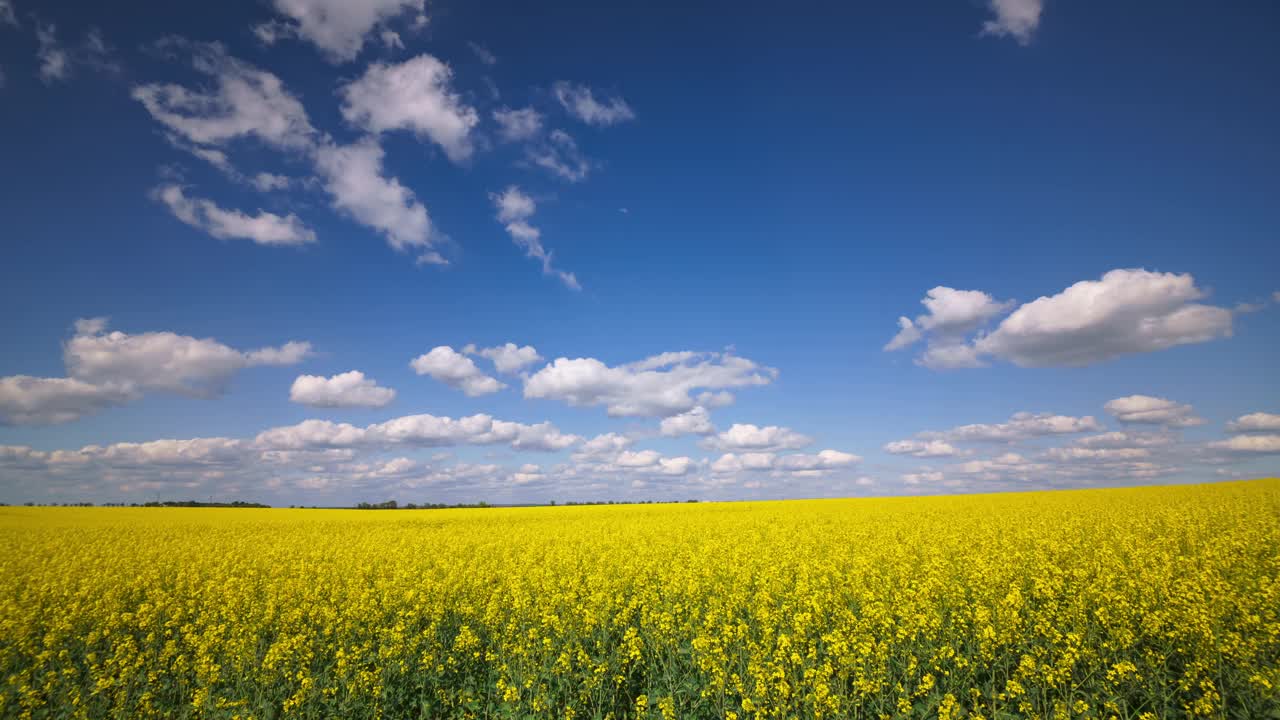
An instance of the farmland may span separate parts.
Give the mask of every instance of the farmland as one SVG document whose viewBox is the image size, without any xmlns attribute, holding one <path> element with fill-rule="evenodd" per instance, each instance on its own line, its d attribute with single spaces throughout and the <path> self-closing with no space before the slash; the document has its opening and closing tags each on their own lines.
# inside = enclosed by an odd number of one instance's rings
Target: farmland
<svg viewBox="0 0 1280 720">
<path fill-rule="evenodd" d="M 0 508 L 0 717 L 385 718 L 748 718 L 1269 717 L 1280 708 L 1280 480 L 1245 483 L 947 497 L 701 504 L 371 512 L 324 510 L 117 508 Z"/>
</svg>

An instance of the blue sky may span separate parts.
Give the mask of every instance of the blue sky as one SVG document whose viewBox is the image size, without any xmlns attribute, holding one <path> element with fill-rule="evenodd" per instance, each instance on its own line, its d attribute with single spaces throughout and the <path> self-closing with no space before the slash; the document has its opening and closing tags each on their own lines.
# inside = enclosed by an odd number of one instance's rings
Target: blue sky
<svg viewBox="0 0 1280 720">
<path fill-rule="evenodd" d="M 1272 3 L 1191 4 L 950 0 L 902 5 L 589 6 L 362 0 L 276 0 L 206 8 L 142 4 L 109 12 L 93 4 L 0 0 L 0 170 L 4 215 L 0 332 L 0 501 L 209 498 L 316 504 L 388 499 L 454 502 L 878 495 L 1190 481 L 1275 474 L 1280 456 L 1279 204 L 1280 12 Z"/>
</svg>

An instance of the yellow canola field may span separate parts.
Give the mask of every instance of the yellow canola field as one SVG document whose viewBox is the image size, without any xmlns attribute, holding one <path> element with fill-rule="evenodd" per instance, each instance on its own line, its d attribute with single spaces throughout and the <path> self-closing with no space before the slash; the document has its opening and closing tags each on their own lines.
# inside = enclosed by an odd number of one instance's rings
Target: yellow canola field
<svg viewBox="0 0 1280 720">
<path fill-rule="evenodd" d="M 0 508 L 0 717 L 43 718 L 738 718 L 1279 717 L 1280 704 L 1280 480 L 1207 485 L 931 498 L 413 511 Z"/>
</svg>

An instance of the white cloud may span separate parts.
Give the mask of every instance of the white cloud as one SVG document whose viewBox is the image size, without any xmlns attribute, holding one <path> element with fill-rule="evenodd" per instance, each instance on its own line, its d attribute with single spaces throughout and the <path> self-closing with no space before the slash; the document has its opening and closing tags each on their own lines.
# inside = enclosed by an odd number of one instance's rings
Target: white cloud
<svg viewBox="0 0 1280 720">
<path fill-rule="evenodd" d="M 1122 432 L 1113 431 L 1076 439 L 1073 444 L 1077 446 L 1089 448 L 1143 448 L 1167 446 L 1173 444 L 1175 440 L 1172 436 L 1165 434 Z"/>
<path fill-rule="evenodd" d="M 292 451 L 352 448 L 429 447 L 506 444 L 516 450 L 553 451 L 565 449 L 583 442 L 580 436 L 563 433 L 548 422 L 531 425 L 500 420 L 481 414 L 456 419 L 426 414 L 399 417 L 363 427 L 321 420 L 307 420 L 292 426 L 272 428 L 259 434 L 252 443 L 256 449 Z"/>
<path fill-rule="evenodd" d="M 703 441 L 705 448 L 727 451 L 745 451 L 768 452 L 789 449 L 799 449 L 812 444 L 813 439 L 785 427 L 773 426 L 760 427 L 752 424 L 733 424 L 729 429 Z"/>
<path fill-rule="evenodd" d="M 1002 37 L 1006 36 L 1014 38 L 1022 46 L 1030 43 L 1039 24 L 1043 8 L 1043 0 L 988 0 L 988 7 L 995 17 L 983 23 L 982 34 Z"/>
<path fill-rule="evenodd" d="M 152 195 L 159 201 L 164 203 L 177 219 L 218 239 L 247 239 L 259 245 L 276 246 L 295 246 L 315 242 L 317 235 L 294 214 L 282 216 L 261 210 L 255 215 L 251 216 L 237 210 L 225 210 L 208 199 L 187 197 L 179 185 L 168 185 L 155 188 Z"/>
<path fill-rule="evenodd" d="M 663 353 L 635 363 L 611 366 L 593 358 L 559 358 L 524 381 L 525 398 L 557 399 L 573 406 L 605 406 L 610 416 L 634 416 L 667 417 L 683 413 L 706 403 L 695 400 L 690 394 L 700 390 L 720 391 L 725 389 L 770 384 L 776 377 L 778 371 L 727 353 Z"/>
<path fill-rule="evenodd" d="M 517 142 L 531 139 L 541 131 L 543 123 L 543 116 L 531 106 L 521 109 L 513 109 L 504 107 L 493 111 L 493 118 L 498 123 L 500 139 L 507 142 Z"/>
<path fill-rule="evenodd" d="M 8 0 L 0 0 L 0 24 L 5 24 L 16 27 L 20 26 L 12 3 Z"/>
<path fill-rule="evenodd" d="M 697 406 L 686 412 L 665 418 L 660 422 L 660 435 L 668 437 L 674 437 L 688 434 L 701 435 L 709 435 L 717 432 L 710 419 L 710 415 L 707 409 L 701 406 Z"/>
<path fill-rule="evenodd" d="M 143 104 L 152 117 L 177 135 L 198 146 L 220 146 L 239 138 L 254 137 L 274 147 L 295 150 L 310 148 L 315 140 L 315 133 L 300 102 L 286 90 L 278 77 L 227 55 L 221 45 L 213 44 L 189 44 L 173 40 L 169 44 L 191 49 L 195 69 L 216 79 L 216 89 L 196 92 L 175 84 L 144 84 L 133 88 L 132 96 Z"/>
<path fill-rule="evenodd" d="M 629 437 L 616 433 L 599 434 L 585 442 L 578 448 L 578 452 L 573 455 L 572 459 L 580 462 L 592 458 L 597 458 L 607 456 L 614 456 L 631 446 L 634 441 Z"/>
<path fill-rule="evenodd" d="M 1157 273 L 1139 269 L 1111 270 L 1099 280 L 1078 282 L 1056 295 L 1023 304 L 1002 320 L 994 330 L 966 340 L 966 336 L 1009 307 L 980 292 L 933 288 L 924 302 L 931 312 L 914 320 L 899 318 L 900 331 L 884 348 L 895 351 L 925 338 L 929 345 L 916 363 L 933 368 L 985 367 L 985 358 L 1003 359 L 1023 367 L 1083 366 L 1134 353 L 1149 352 L 1231 336 L 1233 312 L 1229 309 L 1195 302 L 1205 296 L 1190 274 Z"/>
<path fill-rule="evenodd" d="M 928 311 L 913 320 L 904 316 L 899 318 L 899 331 L 883 348 L 887 351 L 896 351 L 910 346 L 922 339 L 927 339 L 926 351 L 916 360 L 919 365 L 935 369 L 980 367 L 984 365 L 972 348 L 965 344 L 965 335 L 1012 307 L 1013 303 L 998 301 L 987 293 L 974 290 L 959 290 L 944 286 L 931 288 L 921 302 Z"/>
<path fill-rule="evenodd" d="M 811 476 L 832 470 L 851 466 L 861 461 L 860 457 L 856 455 L 828 449 L 815 454 L 797 454 L 779 455 L 773 452 L 760 452 L 726 453 L 710 464 L 710 468 L 713 473 L 724 475 L 741 473 L 770 471 L 779 475 Z"/>
<path fill-rule="evenodd" d="M 397 394 L 394 389 L 379 386 L 375 380 L 368 378 L 360 371 L 354 370 L 329 377 L 310 375 L 302 375 L 296 378 L 290 389 L 290 401 L 314 407 L 383 407 L 391 403 Z"/>
<path fill-rule="evenodd" d="M 1222 441 L 1210 443 L 1211 448 L 1233 453 L 1250 454 L 1271 454 L 1280 453 L 1280 434 L 1241 434 Z"/>
<path fill-rule="evenodd" d="M 249 179 L 250 184 L 260 191 L 265 192 L 286 189 L 292 184 L 291 178 L 281 175 L 263 172 L 259 172 L 253 177 Z"/>
<path fill-rule="evenodd" d="M 1024 304 L 1003 320 L 992 333 L 976 340 L 975 347 L 980 354 L 996 356 L 1026 367 L 1087 365 L 1127 354 L 1158 351 L 1180 345 L 1203 342 L 1232 335 L 1232 314 L 1229 309 L 1194 303 L 1205 296 L 1190 274 L 1157 273 L 1139 269 L 1109 271 L 1100 280 L 1078 282 L 1056 295 Z"/>
<path fill-rule="evenodd" d="M 349 123 L 375 134 L 398 129 L 408 130 L 437 144 L 454 163 L 466 161 L 473 152 L 471 132 L 478 122 L 478 115 L 475 109 L 467 105 L 451 87 L 452 72 L 448 66 L 431 55 L 424 54 L 398 64 L 373 63 L 369 65 L 362 77 L 339 88 L 338 94 L 343 98 L 342 115 Z"/>
<path fill-rule="evenodd" d="M 380 37 L 384 46 L 389 49 L 404 49 L 404 43 L 399 33 L 391 30 L 385 30 L 380 33 Z"/>
<path fill-rule="evenodd" d="M 77 322 L 77 333 L 64 345 L 64 359 L 69 376 L 94 385 L 128 387 L 149 390 L 159 390 L 200 397 L 220 395 L 233 373 L 248 367 L 266 365 L 293 365 L 311 355 L 310 343 L 291 342 L 277 348 L 263 348 L 246 352 L 234 349 L 211 338 L 199 339 L 170 332 L 149 332 L 130 335 L 119 331 L 106 332 L 104 319 Z"/>
<path fill-rule="evenodd" d="M 907 455 L 920 458 L 943 457 L 950 457 L 959 455 L 964 453 L 949 443 L 941 440 L 902 440 L 888 443 L 884 446 L 884 450 L 892 454 Z"/>
<path fill-rule="evenodd" d="M 333 63 L 353 61 L 363 48 L 367 36 L 377 27 L 409 11 L 415 11 L 420 19 L 424 17 L 425 0 L 274 0 L 273 5 L 277 12 L 288 18 L 290 22 L 275 22 L 255 27 L 254 32 L 268 45 L 281 37 L 296 35 L 314 44 Z"/>
<path fill-rule="evenodd" d="M 38 42 L 37 56 L 40 62 L 39 76 L 42 81 L 47 84 L 68 79 L 71 73 L 71 59 L 67 50 L 58 43 L 56 26 L 52 23 L 36 22 L 36 34 Z"/>
<path fill-rule="evenodd" d="M 309 343 L 291 342 L 277 348 L 263 348 L 247 352 L 238 351 L 212 339 L 198 339 L 167 332 L 154 332 L 129 335 L 117 331 L 106 333 L 106 319 L 78 319 L 74 336 L 63 345 L 68 378 L 45 378 L 19 375 L 0 378 L 0 424 L 49 424 L 69 422 L 111 406 L 136 400 L 149 390 L 167 391 L 198 397 L 211 397 L 221 393 L 234 372 L 251 366 L 296 364 L 310 355 Z"/>
<path fill-rule="evenodd" d="M 388 178 L 383 173 L 382 163 L 385 153 L 375 139 L 367 138 L 354 144 L 343 146 L 325 144 L 316 149 L 316 165 L 336 209 L 348 214 L 357 221 L 382 232 L 393 249 L 403 252 L 412 248 L 430 248 L 432 244 L 432 230 L 426 209 L 415 197 L 413 193 L 394 178 Z"/>
<path fill-rule="evenodd" d="M 1093 416 L 1076 417 L 1041 413 L 1018 412 L 1007 423 L 991 424 L 969 424 L 942 431 L 930 431 L 918 433 L 917 437 L 925 441 L 940 440 L 952 442 L 1013 442 L 1046 436 L 1100 431 L 1104 428 Z"/>
<path fill-rule="evenodd" d="M 1061 461 L 1072 461 L 1076 460 L 1091 461 L 1107 461 L 1144 459 L 1151 456 L 1151 451 L 1146 448 L 1105 448 L 1067 447 L 1065 448 L 1051 448 L 1046 451 L 1046 456 L 1051 459 Z"/>
<path fill-rule="evenodd" d="M 592 90 L 588 87 L 561 81 L 553 85 L 553 92 L 561 104 L 571 115 L 588 124 L 600 126 L 607 126 L 634 119 L 635 115 L 629 105 L 620 97 L 615 96 L 602 102 L 596 99 Z"/>
<path fill-rule="evenodd" d="M 526 157 L 528 161 L 560 178 L 569 182 L 580 182 L 588 176 L 593 168 L 593 164 L 579 149 L 573 138 L 563 131 L 557 129 L 550 133 L 547 141 L 526 148 Z"/>
<path fill-rule="evenodd" d="M 348 145 L 340 145 L 313 129 L 301 104 L 285 90 L 279 78 L 226 55 L 221 46 L 170 40 L 165 45 L 191 50 L 197 70 L 216 78 L 217 90 L 195 91 L 176 85 L 152 84 L 135 87 L 133 94 L 174 136 L 195 146 L 186 148 L 236 178 L 264 190 L 279 187 L 282 178 L 263 173 L 250 180 L 231 168 L 225 152 L 214 148 L 242 138 L 255 137 L 275 148 L 298 151 L 313 162 L 320 183 L 330 195 L 334 209 L 383 234 L 392 248 L 399 251 L 418 250 L 418 264 L 449 264 L 432 246 L 435 238 L 427 210 L 410 189 L 383 173 L 384 152 L 376 137 L 367 137 Z"/>
<path fill-rule="evenodd" d="M 1280 432 L 1280 414 L 1276 414 L 1261 412 L 1257 412 L 1241 416 L 1227 424 L 1227 431 L 1234 433 L 1269 432 Z"/>
<path fill-rule="evenodd" d="M 480 371 L 471 359 L 447 346 L 437 346 L 427 353 L 419 356 L 411 361 L 410 365 L 417 374 L 430 376 L 435 379 L 463 392 L 471 397 L 494 393 L 506 387 L 506 385 Z"/>
<path fill-rule="evenodd" d="M 544 274 L 557 277 L 570 289 L 580 290 L 581 286 L 573 273 L 553 268 L 553 254 L 545 249 L 540 240 L 540 230 L 528 223 L 536 208 L 536 202 L 516 186 L 512 185 L 499 194 L 491 194 L 490 197 L 496 208 L 498 221 L 502 223 L 515 244 L 525 250 L 526 256 L 539 260 Z"/>
<path fill-rule="evenodd" d="M 1168 427 L 1188 427 L 1202 425 L 1205 421 L 1195 415 L 1191 405 L 1177 403 L 1167 399 L 1142 395 L 1133 395 L 1108 401 L 1103 408 L 1122 423 L 1162 425 Z"/>
<path fill-rule="evenodd" d="M 904 484 L 909 485 L 934 484 L 943 482 L 944 476 L 943 472 L 933 471 L 926 471 L 914 473 L 905 473 L 900 476 Z"/>
<path fill-rule="evenodd" d="M 55 424 L 69 422 L 111 406 L 136 399 L 137 394 L 130 385 L 97 385 L 72 378 L 46 378 L 18 375 L 0 378 L 0 424 L 27 425 Z"/>
<path fill-rule="evenodd" d="M 491 360 L 498 372 L 506 374 L 516 373 L 525 367 L 543 359 L 533 346 L 519 346 L 509 342 L 503 345 L 481 349 L 473 353 Z"/>
</svg>

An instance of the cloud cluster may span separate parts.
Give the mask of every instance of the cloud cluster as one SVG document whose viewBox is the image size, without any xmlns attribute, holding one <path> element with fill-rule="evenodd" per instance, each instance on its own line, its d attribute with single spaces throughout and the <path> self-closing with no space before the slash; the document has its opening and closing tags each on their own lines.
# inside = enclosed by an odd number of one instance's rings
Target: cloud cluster
<svg viewBox="0 0 1280 720">
<path fill-rule="evenodd" d="M 426 24 L 425 0 L 273 0 L 272 6 L 285 20 L 262 24 L 255 27 L 254 32 L 263 43 L 271 44 L 285 37 L 299 37 L 315 45 L 330 62 L 337 63 L 348 62 L 355 59 L 363 48 L 367 38 L 376 28 L 406 13 L 415 13 L 415 25 Z"/>
<path fill-rule="evenodd" d="M 1011 443 L 1038 437 L 1099 431 L 1104 427 L 1092 416 L 1076 417 L 1045 413 L 1018 412 L 1005 423 L 989 424 L 968 424 L 942 431 L 929 431 L 918 433 L 917 438 L 924 441 Z"/>
<path fill-rule="evenodd" d="M 778 372 L 747 359 L 725 353 L 700 353 L 685 351 L 665 353 L 636 362 L 611 367 L 596 358 L 558 358 L 525 380 L 523 392 L 526 398 L 555 399 L 577 407 L 604 406 L 610 416 L 667 417 L 688 412 L 698 405 L 721 404 L 733 398 L 728 389 L 771 384 Z"/>
<path fill-rule="evenodd" d="M 204 398 L 221 395 L 234 373 L 253 366 L 297 364 L 311 355 L 310 343 L 298 342 L 248 351 L 237 350 L 211 338 L 201 339 L 169 332 L 149 332 L 131 335 L 118 331 L 107 332 L 105 318 L 77 320 L 74 334 L 64 345 L 63 357 L 67 374 L 66 378 L 41 378 L 22 375 L 0 378 L 0 424 L 48 424 L 68 422 L 111 406 L 134 400 L 151 390 Z"/>
<path fill-rule="evenodd" d="M 708 438 L 702 442 L 703 447 L 714 450 L 727 451 L 774 452 L 781 450 L 798 449 L 812 445 L 813 439 L 788 428 L 777 426 L 766 426 L 762 427 L 751 424 L 739 424 L 735 423 L 727 430 Z"/>
<path fill-rule="evenodd" d="M 447 262 L 433 248 L 435 238 L 427 210 L 413 192 L 383 170 L 384 152 L 374 134 L 348 144 L 338 143 L 313 127 L 302 105 L 276 76 L 229 56 L 221 45 L 169 40 L 161 45 L 165 50 L 191 53 L 195 69 L 213 80 L 212 88 L 194 90 L 175 84 L 150 83 L 136 86 L 131 93 L 180 145 L 235 177 L 244 177 L 230 166 L 225 149 L 234 142 L 252 139 L 310 161 L 335 210 L 381 233 L 395 251 L 417 251 L 419 263 L 443 264 Z M 344 87 L 344 112 L 350 120 L 374 132 L 404 126 L 439 143 L 451 157 L 465 157 L 470 147 L 466 133 L 474 123 L 474 111 L 460 105 L 448 85 L 449 73 L 428 56 L 421 56 L 398 66 L 375 65 L 364 77 Z M 218 229 L 229 223 L 243 227 L 244 214 L 182 203 L 185 199 L 169 190 L 175 214 L 180 210 L 205 229 Z M 273 224 L 275 232 L 292 227 L 296 238 L 306 237 L 300 222 L 259 216 L 260 224 Z M 275 187 L 277 179 L 255 177 L 251 184 Z M 403 80 L 407 88 L 389 87 L 392 77 Z"/>
<path fill-rule="evenodd" d="M 1010 307 L 979 291 L 961 291 L 943 287 L 933 288 L 923 301 L 930 312 L 915 319 L 899 318 L 900 332 L 884 347 L 888 351 L 903 349 L 924 338 L 927 350 L 916 361 L 929 368 L 962 368 L 986 366 L 988 358 L 1001 359 L 1023 367 L 1084 366 L 1130 354 L 1150 352 L 1231 336 L 1233 313 L 1230 309 L 1195 302 L 1207 296 L 1190 274 L 1159 273 L 1140 269 L 1120 269 L 1108 272 L 1099 279 L 1078 282 L 1053 296 L 1042 297 L 1017 307 L 991 331 L 968 335 Z"/>
</svg>

